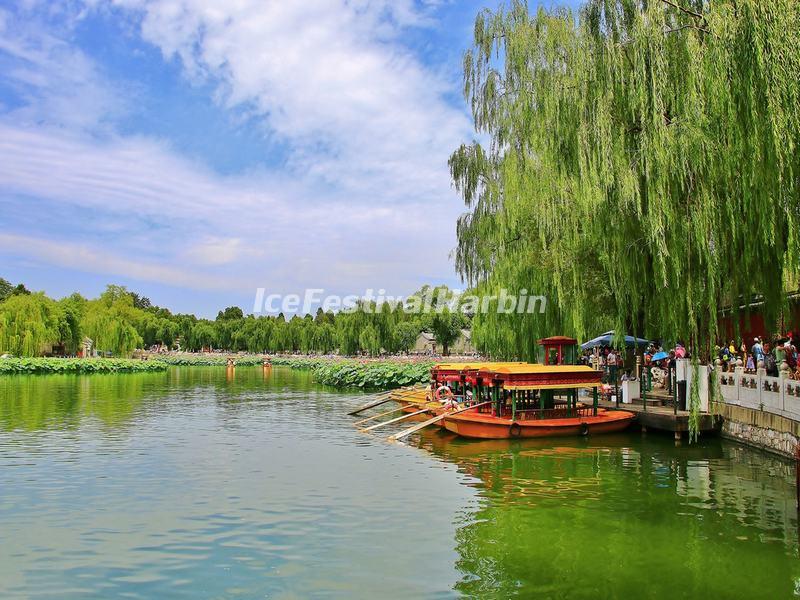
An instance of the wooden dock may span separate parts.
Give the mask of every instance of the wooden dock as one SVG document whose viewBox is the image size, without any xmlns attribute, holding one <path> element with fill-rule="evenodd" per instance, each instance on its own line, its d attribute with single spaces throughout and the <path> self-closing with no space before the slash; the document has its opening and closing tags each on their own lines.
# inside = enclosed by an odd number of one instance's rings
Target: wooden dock
<svg viewBox="0 0 800 600">
<path fill-rule="evenodd" d="M 634 404 L 619 404 L 619 409 L 635 413 L 637 422 L 644 431 L 651 429 L 674 433 L 676 440 L 689 431 L 689 412 L 682 410 L 675 412 L 674 406 L 661 404 L 667 399 L 649 395 L 646 410 L 640 401 Z M 718 433 L 721 427 L 721 419 L 709 413 L 700 413 L 699 430 L 701 434 Z M 608 409 L 617 409 L 616 403 L 605 400 L 599 400 L 599 406 Z"/>
</svg>

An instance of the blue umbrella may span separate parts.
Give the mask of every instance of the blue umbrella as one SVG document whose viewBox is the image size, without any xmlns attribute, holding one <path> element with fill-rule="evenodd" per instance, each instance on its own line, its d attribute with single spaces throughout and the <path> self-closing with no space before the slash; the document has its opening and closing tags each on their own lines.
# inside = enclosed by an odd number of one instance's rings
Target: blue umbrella
<svg viewBox="0 0 800 600">
<path fill-rule="evenodd" d="M 661 351 L 652 356 L 651 361 L 655 362 L 666 359 L 670 356 L 667 352 Z"/>
<path fill-rule="evenodd" d="M 612 330 L 582 344 L 581 349 L 585 350 L 597 347 L 610 346 L 613 344 L 615 332 Z M 652 343 L 648 340 L 627 335 L 624 338 L 625 347 L 642 347 Z"/>
</svg>

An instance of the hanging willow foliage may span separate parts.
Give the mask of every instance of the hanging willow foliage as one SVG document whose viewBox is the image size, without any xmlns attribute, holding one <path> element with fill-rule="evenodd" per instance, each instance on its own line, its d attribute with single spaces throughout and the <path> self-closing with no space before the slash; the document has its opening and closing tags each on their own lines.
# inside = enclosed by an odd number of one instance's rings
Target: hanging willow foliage
<svg viewBox="0 0 800 600">
<path fill-rule="evenodd" d="M 489 354 L 533 358 L 532 338 L 560 332 L 584 338 L 607 328 L 648 336 L 687 340 L 696 352 L 706 353 L 716 337 L 718 309 L 762 296 L 767 323 L 774 322 L 784 307 L 787 282 L 797 282 L 800 214 L 800 3 L 791 0 L 590 0 L 577 14 L 565 9 L 529 11 L 525 2 L 513 1 L 507 9 L 480 12 L 475 22 L 474 45 L 464 57 L 464 89 L 478 132 L 488 141 L 459 147 L 450 158 L 451 175 L 469 210 L 458 222 L 457 268 L 466 281 L 489 295 L 504 287 L 548 296 L 545 315 L 476 315 L 474 338 Z"/>
</svg>

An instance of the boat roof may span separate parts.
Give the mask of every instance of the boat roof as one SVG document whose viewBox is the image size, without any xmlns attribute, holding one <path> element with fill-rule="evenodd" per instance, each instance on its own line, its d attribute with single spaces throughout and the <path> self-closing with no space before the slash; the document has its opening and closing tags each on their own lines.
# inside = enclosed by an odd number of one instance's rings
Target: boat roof
<svg viewBox="0 0 800 600">
<path fill-rule="evenodd" d="M 496 367 L 490 367 L 483 370 L 494 373 L 515 374 L 535 373 L 548 372 L 556 373 L 575 372 L 594 372 L 594 369 L 584 365 L 553 365 L 531 364 L 509 364 Z"/>
<path fill-rule="evenodd" d="M 494 368 L 482 369 L 479 374 L 500 383 L 505 390 L 561 389 L 570 389 L 599 387 L 601 384 L 602 372 L 583 365 L 562 365 L 518 364 L 516 365 L 506 365 Z"/>
<path fill-rule="evenodd" d="M 433 366 L 434 369 L 441 370 L 463 371 L 468 370 L 495 368 L 499 368 L 509 366 L 528 364 L 521 362 L 458 362 L 456 363 L 438 363 Z"/>
<path fill-rule="evenodd" d="M 499 381 L 503 388 L 510 390 L 591 388 L 601 386 L 602 372 L 583 365 L 549 365 L 521 362 L 466 362 L 462 363 L 441 363 L 434 365 L 432 370 L 445 380 L 457 381 L 464 372 L 477 371 L 479 377 Z"/>
</svg>

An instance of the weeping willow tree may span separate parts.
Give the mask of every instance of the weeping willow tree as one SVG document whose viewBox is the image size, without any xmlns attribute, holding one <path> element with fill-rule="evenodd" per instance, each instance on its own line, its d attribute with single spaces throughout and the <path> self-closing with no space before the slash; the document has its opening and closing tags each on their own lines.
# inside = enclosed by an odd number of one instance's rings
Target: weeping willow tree
<svg viewBox="0 0 800 600">
<path fill-rule="evenodd" d="M 132 297 L 123 287 L 109 285 L 106 290 L 98 299 L 87 302 L 81 324 L 82 330 L 94 341 L 94 345 L 98 350 L 110 352 L 119 356 L 127 356 L 136 348 L 141 346 L 143 341 L 137 330 L 137 326 L 142 318 L 142 312 L 135 308 Z"/>
<path fill-rule="evenodd" d="M 64 312 L 58 303 L 41 293 L 13 295 L 0 303 L 0 354 L 9 353 L 18 356 L 30 357 L 40 355 L 48 345 L 57 343 L 60 339 L 65 320 Z"/>
<path fill-rule="evenodd" d="M 565 9 L 529 11 L 524 1 L 477 15 L 473 44 L 464 57 L 464 89 L 481 141 L 457 148 L 450 160 L 452 177 L 469 210 L 458 221 L 457 268 L 465 280 L 485 294 L 525 289 L 548 297 L 546 314 L 477 314 L 474 321 L 474 337 L 482 349 L 494 355 L 533 358 L 535 337 L 555 332 L 583 337 L 607 328 L 642 335 L 686 340 L 698 354 L 707 352 L 716 335 L 718 310 L 761 298 L 768 322 L 774 322 L 785 306 L 786 287 L 797 278 L 800 213 L 800 3 L 793 0 L 591 0 L 576 13 Z"/>
</svg>

